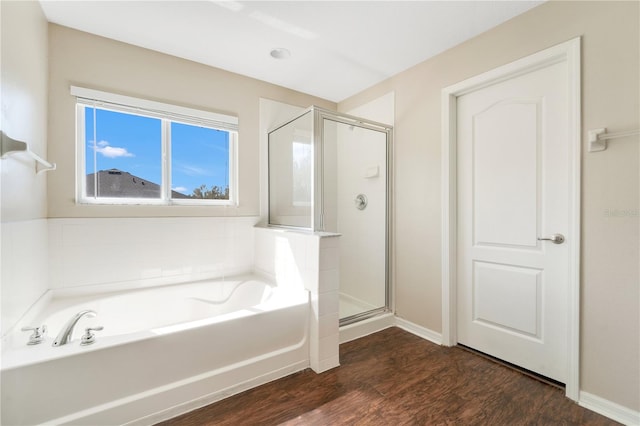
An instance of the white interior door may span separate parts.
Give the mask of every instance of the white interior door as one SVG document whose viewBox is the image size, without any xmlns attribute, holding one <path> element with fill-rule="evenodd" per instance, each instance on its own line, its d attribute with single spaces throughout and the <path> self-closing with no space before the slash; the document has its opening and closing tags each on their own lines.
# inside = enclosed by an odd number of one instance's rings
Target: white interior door
<svg viewBox="0 0 640 426">
<path fill-rule="evenodd" d="M 569 132 L 567 62 L 559 62 L 476 90 L 457 98 L 457 285 L 457 341 L 463 344 L 564 383 L 567 378 L 567 301 L 569 286 L 571 231 L 570 204 L 572 183 L 569 168 Z M 566 237 L 566 241 L 539 240 L 559 233 Z"/>
</svg>

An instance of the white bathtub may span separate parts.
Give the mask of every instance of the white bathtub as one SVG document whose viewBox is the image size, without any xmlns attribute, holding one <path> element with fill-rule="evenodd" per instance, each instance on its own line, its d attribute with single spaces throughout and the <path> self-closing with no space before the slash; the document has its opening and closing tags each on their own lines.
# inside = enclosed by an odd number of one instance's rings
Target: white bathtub
<svg viewBox="0 0 640 426">
<path fill-rule="evenodd" d="M 66 291 L 65 297 L 55 296 L 31 318 L 32 325 L 46 324 L 49 330 L 46 342 L 33 346 L 26 346 L 28 333 L 6 339 L 2 355 L 2 424 L 151 424 L 307 367 L 309 363 L 308 322 L 309 311 L 308 292 L 276 287 L 265 279 L 250 275 L 217 280 L 137 290 L 95 294 L 82 294 Z M 53 339 L 69 318 L 83 309 L 95 310 L 98 315 L 94 318 L 83 318 L 77 324 L 72 343 L 52 348 Z M 85 327 L 103 325 L 105 330 L 96 332 L 97 343 L 85 347 L 78 344 Z"/>
</svg>

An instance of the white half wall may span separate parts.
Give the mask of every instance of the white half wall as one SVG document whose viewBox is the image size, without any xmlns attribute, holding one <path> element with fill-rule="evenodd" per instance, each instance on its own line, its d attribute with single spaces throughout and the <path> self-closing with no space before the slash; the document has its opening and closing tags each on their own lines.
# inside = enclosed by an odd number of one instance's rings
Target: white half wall
<svg viewBox="0 0 640 426">
<path fill-rule="evenodd" d="M 309 356 L 311 368 L 318 373 L 326 371 L 339 365 L 339 333 L 338 292 L 340 284 L 339 269 L 339 234 L 305 232 L 272 227 L 255 227 L 255 272 L 274 278 L 278 286 L 290 286 L 294 288 L 303 288 L 310 292 L 309 335 Z"/>
</svg>

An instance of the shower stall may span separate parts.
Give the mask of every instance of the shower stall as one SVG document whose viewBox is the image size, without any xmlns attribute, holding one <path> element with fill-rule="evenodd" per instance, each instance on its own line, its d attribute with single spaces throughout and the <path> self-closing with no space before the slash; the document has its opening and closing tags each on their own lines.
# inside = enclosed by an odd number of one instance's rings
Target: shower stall
<svg viewBox="0 0 640 426">
<path fill-rule="evenodd" d="M 316 107 L 310 107 L 298 116 L 269 132 L 268 138 L 269 202 L 268 215 L 269 225 L 340 234 L 340 298 L 339 302 L 340 325 L 346 325 L 390 310 L 390 265 L 391 181 L 392 127 L 369 120 L 329 111 Z"/>
</svg>

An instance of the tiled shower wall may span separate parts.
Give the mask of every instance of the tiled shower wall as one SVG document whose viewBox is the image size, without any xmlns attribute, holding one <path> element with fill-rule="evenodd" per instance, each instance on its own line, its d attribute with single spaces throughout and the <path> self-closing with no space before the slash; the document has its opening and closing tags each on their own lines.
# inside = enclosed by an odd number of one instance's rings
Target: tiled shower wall
<svg viewBox="0 0 640 426">
<path fill-rule="evenodd" d="M 207 218 L 102 218 L 80 219 L 49 219 L 49 250 L 50 288 L 57 289 L 62 288 L 115 283 L 126 285 L 142 286 L 175 283 L 249 272 L 253 269 L 253 226 L 257 221 L 258 217 L 211 217 Z"/>
<path fill-rule="evenodd" d="M 0 271 L 1 293 L 1 329 L 2 337 L 14 325 L 29 308 L 47 289 L 49 280 L 48 274 L 47 229 L 47 219 L 37 219 L 35 220 L 19 221 L 2 223 L 0 227 L 1 239 L 1 258 Z"/>
<path fill-rule="evenodd" d="M 2 223 L 2 256 L 1 275 L 2 289 L 1 330 L 3 337 L 47 290 L 98 285 L 106 285 L 104 290 L 177 283 L 251 272 L 253 268 L 253 227 L 259 217 L 176 218 L 99 218 L 77 219 L 45 219 Z"/>
</svg>

